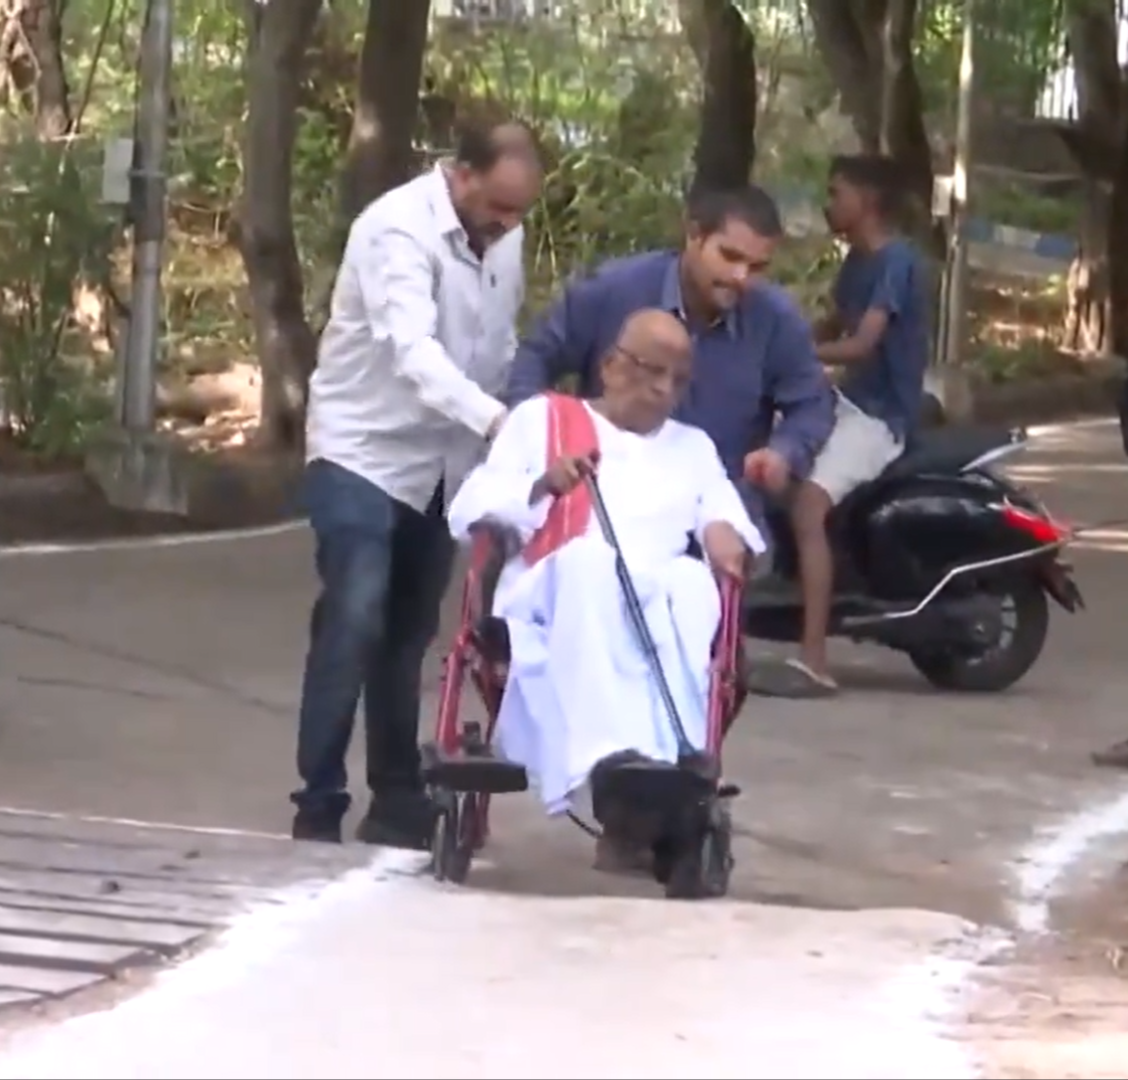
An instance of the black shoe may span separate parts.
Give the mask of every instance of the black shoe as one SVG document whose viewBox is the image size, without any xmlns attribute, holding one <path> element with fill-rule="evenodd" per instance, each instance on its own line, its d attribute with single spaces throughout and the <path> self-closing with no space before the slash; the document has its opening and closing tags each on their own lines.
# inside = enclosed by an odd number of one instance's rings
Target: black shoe
<svg viewBox="0 0 1128 1080">
<path fill-rule="evenodd" d="M 306 841 L 342 844 L 342 813 L 335 810 L 321 807 L 301 807 L 295 814 L 292 826 L 292 838 L 296 841 Z"/>
<path fill-rule="evenodd" d="M 393 789 L 373 796 L 367 813 L 358 826 L 356 836 L 359 841 L 368 844 L 423 851 L 429 851 L 438 812 L 433 802 L 423 791 L 408 789 Z"/>
</svg>

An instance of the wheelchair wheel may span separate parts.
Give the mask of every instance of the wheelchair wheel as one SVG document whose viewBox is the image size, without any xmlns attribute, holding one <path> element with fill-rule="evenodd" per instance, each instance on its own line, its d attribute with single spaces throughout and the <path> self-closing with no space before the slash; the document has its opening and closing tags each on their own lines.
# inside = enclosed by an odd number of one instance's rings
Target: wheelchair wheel
<svg viewBox="0 0 1128 1080">
<path fill-rule="evenodd" d="M 465 815 L 468 819 L 470 809 L 462 805 L 464 801 L 452 792 L 436 792 L 435 799 L 438 809 L 431 843 L 432 875 L 436 881 L 462 885 L 467 878 L 473 855 L 473 844 L 466 842 L 462 821 Z"/>
<path fill-rule="evenodd" d="M 673 854 L 665 884 L 666 898 L 689 900 L 719 898 L 727 894 L 734 862 L 732 854 L 732 826 L 730 812 L 724 800 L 714 797 L 700 816 L 696 828 L 687 833 L 684 840 Z"/>
</svg>

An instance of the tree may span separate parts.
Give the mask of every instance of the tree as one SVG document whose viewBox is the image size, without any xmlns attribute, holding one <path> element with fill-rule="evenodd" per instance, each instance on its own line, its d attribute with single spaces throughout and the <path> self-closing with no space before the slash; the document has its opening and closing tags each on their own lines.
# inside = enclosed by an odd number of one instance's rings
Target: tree
<svg viewBox="0 0 1128 1080">
<path fill-rule="evenodd" d="M 913 60 L 913 36 L 918 0 L 806 0 L 817 45 L 865 152 L 888 154 L 902 164 L 917 205 L 918 217 L 930 213 L 933 179 L 931 149 L 924 120 L 923 99 Z"/>
<path fill-rule="evenodd" d="M 751 26 L 731 0 L 679 0 L 680 21 L 702 72 L 703 93 L 694 160 L 694 185 L 732 187 L 746 184 L 755 156 L 756 84 L 755 40 Z"/>
<path fill-rule="evenodd" d="M 62 24 L 64 0 L 7 0 L 0 47 L 0 52 L 6 71 L 9 94 L 21 102 L 26 111 L 34 116 L 37 130 L 43 138 L 56 138 L 68 134 L 72 121 L 69 90 L 62 55 Z"/>
<path fill-rule="evenodd" d="M 271 449 L 294 449 L 302 442 L 308 379 L 315 365 L 316 339 L 305 316 L 303 275 L 296 244 L 291 206 L 292 184 L 292 157 L 297 130 L 300 89 L 307 47 L 322 8 L 322 0 L 244 0 L 248 38 L 247 69 L 247 105 L 243 160 L 244 184 L 241 201 L 232 220 L 232 233 L 245 265 L 257 348 L 262 375 L 260 442 Z"/>
<path fill-rule="evenodd" d="M 430 0 L 368 0 L 367 19 L 360 63 L 353 125 L 342 181 L 342 209 L 345 222 L 350 223 L 372 200 L 411 178 L 416 164 L 413 143 L 419 115 L 420 86 L 429 20 Z"/>
<path fill-rule="evenodd" d="M 1128 358 L 1128 129 L 1122 116 L 1119 129 L 1120 147 L 1114 163 L 1112 193 L 1110 198 L 1107 258 L 1108 266 L 1109 318 L 1109 351 L 1119 358 Z"/>
<path fill-rule="evenodd" d="M 1126 185 L 1124 155 L 1126 117 L 1124 80 L 1117 54 L 1118 24 L 1116 0 L 1070 0 L 1065 11 L 1066 35 L 1073 65 L 1079 115 L 1075 124 L 1059 124 L 1056 128 L 1084 176 L 1085 201 L 1081 221 L 1078 251 L 1069 271 L 1065 345 L 1081 352 L 1103 354 L 1113 351 L 1128 356 L 1124 327 L 1128 294 L 1122 279 L 1119 293 L 1113 291 L 1113 277 L 1123 277 L 1128 250 L 1128 234 L 1114 229 L 1113 213 Z M 1118 294 L 1120 311 L 1117 302 L 1109 299 Z"/>
</svg>

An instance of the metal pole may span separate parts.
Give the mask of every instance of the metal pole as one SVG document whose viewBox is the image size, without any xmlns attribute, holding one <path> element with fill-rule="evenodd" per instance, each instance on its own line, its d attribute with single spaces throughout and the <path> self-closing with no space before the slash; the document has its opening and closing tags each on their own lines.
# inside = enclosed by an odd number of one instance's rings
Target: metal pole
<svg viewBox="0 0 1128 1080">
<path fill-rule="evenodd" d="M 956 134 L 951 199 L 943 333 L 943 364 L 952 368 L 963 360 L 966 344 L 968 284 L 969 273 L 967 236 L 969 179 L 972 162 L 972 114 L 975 76 L 974 49 L 976 0 L 964 0 L 964 17 L 958 93 Z"/>
<path fill-rule="evenodd" d="M 155 422 L 156 371 L 160 332 L 162 250 L 166 223 L 166 175 L 172 47 L 172 0 L 148 0 L 141 46 L 139 103 L 136 125 L 136 146 L 133 201 L 133 248 L 130 327 L 122 374 L 121 421 L 125 430 L 138 433 L 152 432 Z"/>
</svg>

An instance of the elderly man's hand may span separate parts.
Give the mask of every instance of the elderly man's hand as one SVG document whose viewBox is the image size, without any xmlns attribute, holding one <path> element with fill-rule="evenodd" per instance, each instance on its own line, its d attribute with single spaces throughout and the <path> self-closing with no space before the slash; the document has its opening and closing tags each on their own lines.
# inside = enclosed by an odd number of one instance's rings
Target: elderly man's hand
<svg viewBox="0 0 1128 1080">
<path fill-rule="evenodd" d="M 703 530 L 702 545 L 708 562 L 715 570 L 739 579 L 744 579 L 748 572 L 750 561 L 750 553 L 744 540 L 733 526 L 727 522 L 720 521 L 711 523 Z"/>
<path fill-rule="evenodd" d="M 530 505 L 534 505 L 546 496 L 562 497 L 568 494 L 582 482 L 585 476 L 594 474 L 598 461 L 598 452 L 593 452 L 582 455 L 564 455 L 556 459 L 534 484 L 530 496 Z"/>
</svg>

